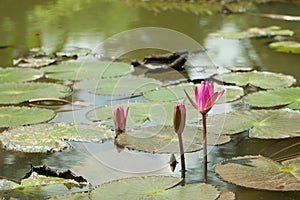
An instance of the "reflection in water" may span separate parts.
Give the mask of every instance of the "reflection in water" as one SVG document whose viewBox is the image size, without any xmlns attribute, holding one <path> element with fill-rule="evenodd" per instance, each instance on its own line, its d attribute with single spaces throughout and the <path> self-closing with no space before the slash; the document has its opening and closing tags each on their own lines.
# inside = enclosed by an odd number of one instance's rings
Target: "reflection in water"
<svg viewBox="0 0 300 200">
<path fill-rule="evenodd" d="M 246 66 L 244 67 L 256 65 L 254 66 L 260 65 L 260 61 L 253 48 L 249 40 L 224 39 L 215 37 L 207 37 L 205 40 L 205 46 L 209 48 L 208 53 L 216 65 L 221 66 L 227 67 L 238 66 Z M 236 32 L 240 31 L 236 25 L 233 21 L 229 21 L 224 23 L 221 28 L 216 32 Z"/>
</svg>

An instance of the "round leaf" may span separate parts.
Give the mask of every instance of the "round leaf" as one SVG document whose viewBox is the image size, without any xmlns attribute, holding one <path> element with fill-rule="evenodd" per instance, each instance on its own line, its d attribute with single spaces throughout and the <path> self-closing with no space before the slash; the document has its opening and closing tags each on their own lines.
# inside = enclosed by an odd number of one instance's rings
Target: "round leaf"
<svg viewBox="0 0 300 200">
<path fill-rule="evenodd" d="M 52 64 L 56 62 L 57 60 L 55 58 L 45 57 L 33 57 L 29 58 L 22 58 L 14 60 L 14 65 L 19 65 L 17 66 L 27 68 L 42 67 L 47 66 Z"/>
<path fill-rule="evenodd" d="M 131 128 L 134 127 L 138 127 L 147 124 L 151 123 L 154 125 L 173 125 L 173 117 L 174 103 L 166 102 L 161 102 L 157 103 L 151 102 L 142 102 L 132 103 L 130 102 L 122 105 L 126 108 L 129 107 L 129 111 L 127 121 L 127 127 Z M 103 124 L 111 126 L 114 126 L 113 117 L 113 110 L 115 106 L 109 106 L 105 107 L 100 107 L 95 109 L 88 112 L 86 116 L 88 120 L 93 121 L 99 121 Z M 187 118 L 187 122 L 191 122 L 198 121 L 199 113 L 191 106 L 187 106 L 190 104 L 187 104 L 186 107 L 188 113 Z"/>
<path fill-rule="evenodd" d="M 39 123 L 51 120 L 55 115 L 55 112 L 51 110 L 38 108 L 20 107 L 15 107 L 12 106 L 8 107 L 0 107 L 0 127 L 6 127 L 19 126 L 33 124 Z"/>
<path fill-rule="evenodd" d="M 157 90 L 144 94 L 145 98 L 146 98 L 152 101 L 172 101 L 186 98 L 186 94 L 184 92 L 185 89 L 189 94 L 193 94 L 194 92 L 194 87 L 197 85 L 189 84 L 183 84 L 181 85 L 167 87 L 163 87 Z M 239 98 L 243 95 L 243 89 L 239 87 L 235 86 L 227 86 L 215 85 L 215 89 L 216 91 L 220 91 L 225 88 L 225 92 L 218 102 L 219 103 L 221 103 L 233 101 Z"/>
<path fill-rule="evenodd" d="M 129 78 L 108 79 L 92 80 L 85 80 L 81 82 L 75 84 L 74 88 L 79 89 L 91 89 L 91 92 L 95 94 L 104 95 L 116 96 L 119 95 L 129 95 L 138 94 L 153 90 L 157 88 L 161 87 L 161 82 L 157 80 L 149 78 L 137 77 L 131 77 Z"/>
<path fill-rule="evenodd" d="M 104 184 L 91 191 L 90 195 L 91 199 L 100 199 L 104 197 L 108 200 L 112 200 L 119 199 L 121 196 L 123 200 L 142 199 L 147 199 L 166 200 L 164 199 L 180 200 L 184 199 L 195 200 L 203 199 L 208 200 L 213 199 L 211 200 L 217 199 L 219 195 L 219 191 L 214 187 L 210 185 L 201 183 L 202 184 L 196 184 L 180 187 L 182 186 L 178 186 L 173 188 L 170 187 L 180 183 L 180 179 L 172 177 L 162 176 L 151 176 L 147 177 L 136 177 L 124 179 L 119 180 Z"/>
<path fill-rule="evenodd" d="M 280 35 L 278 36 L 290 36 L 294 34 L 294 32 L 290 30 L 286 29 L 281 29 L 281 27 L 275 26 L 271 26 L 269 27 L 264 28 L 260 28 L 254 27 L 255 28 L 250 28 L 247 30 L 239 32 L 234 32 L 216 33 L 211 33 L 210 35 L 217 37 L 225 38 L 230 39 L 239 39 L 254 38 L 267 37 Z"/>
<path fill-rule="evenodd" d="M 255 93 L 250 94 L 245 97 L 244 99 L 245 103 L 255 107 L 267 107 L 282 106 L 287 105 L 286 107 L 291 109 L 300 110 L 300 88 L 296 87 L 298 88 L 287 88 L 277 89 L 269 91 L 262 91 Z"/>
<path fill-rule="evenodd" d="M 40 124 L 29 126 L 12 128 L 5 131 L 0 135 L 0 142 L 3 147 L 8 150 L 20 151 L 25 152 L 47 152 L 60 151 L 70 146 L 68 144 L 66 141 L 102 142 L 106 140 L 114 138 L 114 132 L 109 129 L 95 125 L 76 124 L 54 123 L 51 124 Z"/>
<path fill-rule="evenodd" d="M 279 191 L 300 191 L 300 166 L 299 168 L 300 159 L 298 158 L 292 160 L 286 161 L 280 164 L 270 159 L 260 156 L 245 156 L 243 157 L 237 157 L 226 161 L 222 163 L 217 165 L 215 169 L 216 173 L 223 179 L 234 184 L 246 187 L 257 189 Z"/>
<path fill-rule="evenodd" d="M 224 115 L 217 115 L 212 118 L 208 119 L 208 123 L 212 124 L 215 126 L 220 126 L 219 121 L 225 118 L 222 128 L 222 134 L 232 134 L 241 132 L 250 129 L 249 137 L 265 139 L 277 139 L 295 137 L 300 137 L 300 128 L 298 124 L 300 120 L 300 112 L 291 112 L 283 110 L 248 110 L 246 111 L 239 111 L 231 113 Z"/>
<path fill-rule="evenodd" d="M 27 101 L 31 99 L 42 98 L 63 98 L 69 95 L 71 91 L 69 87 L 62 85 L 50 83 L 29 82 L 27 83 L 6 83 L 0 84 L 0 104 L 16 104 L 21 103 Z"/>
<path fill-rule="evenodd" d="M 131 131 L 121 134 L 117 138 L 117 142 L 121 145 L 131 149 L 139 150 L 147 152 L 156 153 L 170 153 L 179 152 L 178 137 L 171 126 L 164 126 L 162 127 L 158 126 L 154 126 Z M 201 142 L 202 144 L 202 130 L 195 127 L 186 126 L 182 135 L 183 140 L 184 152 L 193 152 L 202 149 Z M 226 143 L 230 141 L 230 137 L 223 135 L 218 135 L 210 132 L 207 136 L 208 144 L 216 145 L 220 145 Z"/>
<path fill-rule="evenodd" d="M 84 190 L 80 188 L 85 188 L 86 183 L 79 183 L 74 180 L 70 179 L 66 179 L 57 177 L 45 176 L 35 173 L 25 179 L 22 179 L 21 183 L 19 184 L 13 182 L 5 179 L 0 179 L 0 191 L 6 190 L 10 190 L 12 191 L 7 193 L 9 194 L 11 193 L 19 197 L 17 199 L 32 199 L 34 194 L 34 199 L 44 199 L 45 196 L 60 195 L 69 192 L 71 187 L 76 187 L 75 191 Z M 2 196 L 5 197 L 6 195 Z"/>
<path fill-rule="evenodd" d="M 299 42 L 291 41 L 280 41 L 278 42 L 273 42 L 270 44 L 269 45 L 270 48 L 273 49 L 278 52 L 290 53 L 299 54 L 300 52 L 300 44 Z"/>
<path fill-rule="evenodd" d="M 59 52 L 55 52 L 56 56 L 62 57 L 62 56 L 66 57 L 83 56 L 88 55 L 91 51 L 91 50 L 86 48 L 82 48 L 71 46 L 67 47 L 65 47 Z"/>
<path fill-rule="evenodd" d="M 235 84 L 239 86 L 245 86 L 249 84 L 258 87 L 265 89 L 273 89 L 277 88 L 288 87 L 296 83 L 296 81 L 294 77 L 288 75 L 284 75 L 279 73 L 263 72 L 252 71 L 250 72 L 240 72 L 224 74 L 219 75 L 215 76 L 216 79 L 227 83 Z"/>
<path fill-rule="evenodd" d="M 27 68 L 28 69 L 16 68 L 0 68 L 0 83 L 17 82 L 21 82 L 33 80 L 40 78 L 43 76 L 43 72 L 42 72 L 39 70 Z"/>
<path fill-rule="evenodd" d="M 100 61 L 96 62 L 73 62 L 50 66 L 42 69 L 46 74 L 47 77 L 49 78 L 61 80 L 79 80 L 97 78 L 107 78 L 121 76 L 129 73 L 133 71 L 133 67 L 129 64 L 118 62 L 109 62 Z"/>
</svg>

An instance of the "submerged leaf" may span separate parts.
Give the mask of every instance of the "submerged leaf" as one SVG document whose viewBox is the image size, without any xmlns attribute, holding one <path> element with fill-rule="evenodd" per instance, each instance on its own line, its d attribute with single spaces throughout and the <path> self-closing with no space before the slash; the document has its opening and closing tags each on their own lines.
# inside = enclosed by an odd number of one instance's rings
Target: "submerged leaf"
<svg viewBox="0 0 300 200">
<path fill-rule="evenodd" d="M 234 184 L 246 187 L 257 189 L 277 191 L 300 191 L 300 173 L 299 175 L 300 166 L 299 168 L 300 159 L 298 158 L 283 162 L 281 164 L 274 161 L 270 159 L 260 156 L 246 156 L 242 157 L 238 157 L 225 161 L 222 163 L 217 165 L 215 169 L 216 173 L 223 179 Z M 290 170 L 285 170 L 288 168 Z"/>
<path fill-rule="evenodd" d="M 281 41 L 277 42 L 273 42 L 269 44 L 269 46 L 272 50 L 273 49 L 278 52 L 291 53 L 295 54 L 299 54 L 300 52 L 300 44 L 299 42 L 291 41 Z"/>
<path fill-rule="evenodd" d="M 109 62 L 100 61 L 96 62 L 75 62 L 65 63 L 53 66 L 46 67 L 42 69 L 46 74 L 47 77 L 49 78 L 61 80 L 79 80 L 101 78 L 108 78 L 120 76 L 127 74 L 133 71 L 133 67 L 129 64 L 118 62 Z"/>
<path fill-rule="evenodd" d="M 27 125 L 31 124 L 35 124 L 51 120 L 55 115 L 55 111 L 44 109 L 38 108 L 20 107 L 16 107 L 11 106 L 7 107 L 0 107 L 0 127 L 9 127 Z"/>
<path fill-rule="evenodd" d="M 90 89 L 91 93 L 102 95 L 118 96 L 119 95 L 131 95 L 144 93 L 161 87 L 161 82 L 157 80 L 149 78 L 137 77 L 130 77 L 126 78 L 118 78 L 110 79 L 90 80 L 86 80 L 76 83 L 74 86 L 75 89 Z"/>
<path fill-rule="evenodd" d="M 281 27 L 275 26 L 269 26 L 271 27 L 261 28 L 253 27 L 255 28 L 250 28 L 247 30 L 239 32 L 232 32 L 226 33 L 228 32 L 222 33 L 211 33 L 210 35 L 217 37 L 225 38 L 230 39 L 237 39 L 256 38 L 266 37 L 277 36 L 291 36 L 295 33 L 291 30 L 285 29 L 281 29 Z"/>
<path fill-rule="evenodd" d="M 60 151 L 64 149 L 70 147 L 66 141 L 103 142 L 114 137 L 114 132 L 109 129 L 95 125 L 78 124 L 52 123 L 50 124 L 40 124 L 29 126 L 12 128 L 5 131 L 0 135 L 0 140 L 1 146 L 8 150 L 18 151 L 25 152 L 47 152 Z"/>
<path fill-rule="evenodd" d="M 208 119 L 208 123 L 214 126 L 218 126 L 221 119 L 225 122 L 222 127 L 222 134 L 232 134 L 239 133 L 246 130 L 250 129 L 249 137 L 265 139 L 277 139 L 295 137 L 300 137 L 300 128 L 298 124 L 300 120 L 300 113 L 296 112 L 291 112 L 283 110 L 247 110 L 243 111 L 239 111 L 226 114 L 222 115 L 216 115 L 213 117 Z"/>
<path fill-rule="evenodd" d="M 202 183 L 184 186 L 171 187 L 179 184 L 181 180 L 177 178 L 173 177 L 163 176 L 149 176 L 147 177 L 138 177 L 128 178 L 122 179 L 104 184 L 99 186 L 91 191 L 90 195 L 91 199 L 100 199 L 105 196 L 105 200 L 114 200 L 120 197 L 124 200 L 141 199 L 155 199 L 160 200 L 167 199 L 180 200 L 184 199 L 195 200 L 203 199 L 208 200 L 214 200 L 218 198 L 220 192 L 214 187 L 210 185 Z"/>
<path fill-rule="evenodd" d="M 258 87 L 265 89 L 272 89 L 291 86 L 296 83 L 296 79 L 292 76 L 278 73 L 266 72 L 250 71 L 252 72 L 241 72 L 222 74 L 215 76 L 216 79 L 223 82 L 228 83 L 235 84 L 239 86 L 245 86 L 249 84 Z"/>
<path fill-rule="evenodd" d="M 43 76 L 43 72 L 39 70 L 27 68 L 26 69 L 18 68 L 0 68 L 0 83 L 17 82 L 21 82 L 39 79 L 40 78 Z"/>
<path fill-rule="evenodd" d="M 159 126 L 154 126 L 131 131 L 121 134 L 117 138 L 117 142 L 121 145 L 131 149 L 139 150 L 147 152 L 156 153 L 170 153 L 179 152 L 178 138 L 171 126 L 165 126 L 161 127 Z M 202 130 L 196 127 L 186 126 L 182 134 L 184 151 L 187 152 L 192 152 L 197 151 L 202 149 L 202 135 L 201 137 Z M 213 145 L 220 145 L 226 143 L 230 141 L 230 137 L 225 135 L 218 135 L 213 132 L 209 130 L 210 134 L 207 135 L 208 144 Z"/>
<path fill-rule="evenodd" d="M 299 86 L 294 88 L 285 88 L 277 89 L 269 91 L 262 91 L 250 94 L 247 95 L 244 99 L 245 103 L 255 107 L 264 107 L 285 106 L 288 108 L 296 110 L 300 110 L 300 90 Z"/>
<path fill-rule="evenodd" d="M 0 84 L 0 104 L 14 104 L 21 103 L 27 101 L 31 99 L 44 98 L 63 98 L 69 95 L 70 95 L 71 90 L 69 87 L 62 85 L 51 83 L 28 82 L 24 83 L 4 83 Z"/>
</svg>

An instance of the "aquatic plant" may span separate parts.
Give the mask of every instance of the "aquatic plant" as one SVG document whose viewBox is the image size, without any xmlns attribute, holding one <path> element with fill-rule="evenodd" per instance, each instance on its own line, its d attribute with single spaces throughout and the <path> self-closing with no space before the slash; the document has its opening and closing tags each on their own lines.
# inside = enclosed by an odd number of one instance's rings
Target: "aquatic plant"
<svg viewBox="0 0 300 200">
<path fill-rule="evenodd" d="M 184 151 L 183 147 L 182 134 L 184 130 L 186 118 L 186 109 L 184 103 L 185 102 L 181 102 L 183 103 L 177 104 L 174 106 L 173 119 L 173 125 L 175 133 L 177 133 L 179 142 L 179 146 L 181 159 L 181 176 L 183 180 L 183 184 L 184 184 L 185 172 L 185 162 Z"/>
<path fill-rule="evenodd" d="M 124 111 L 124 110 L 123 106 L 118 106 L 114 109 L 113 113 L 114 117 L 115 131 L 117 136 L 118 135 L 124 132 L 125 132 L 126 128 L 126 122 L 128 114 L 129 108 L 129 106 L 126 110 L 126 114 Z"/>
<path fill-rule="evenodd" d="M 210 111 L 213 106 L 221 97 L 224 93 L 225 89 L 219 92 L 214 92 L 214 85 L 212 82 L 202 81 L 200 85 L 195 88 L 195 96 L 196 102 L 193 101 L 186 91 L 185 92 L 189 100 L 195 109 L 202 114 L 203 138 L 202 142 L 203 150 L 203 182 L 207 183 L 207 140 L 206 133 L 207 135 L 206 122 L 206 114 Z"/>
</svg>

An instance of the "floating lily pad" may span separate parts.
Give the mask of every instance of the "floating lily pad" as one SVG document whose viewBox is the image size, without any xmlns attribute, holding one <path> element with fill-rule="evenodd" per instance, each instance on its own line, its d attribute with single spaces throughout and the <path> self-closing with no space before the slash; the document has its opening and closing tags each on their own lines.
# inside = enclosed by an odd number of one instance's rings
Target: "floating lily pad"
<svg viewBox="0 0 300 200">
<path fill-rule="evenodd" d="M 235 84 L 239 86 L 245 86 L 249 84 L 258 87 L 265 89 L 273 89 L 277 88 L 288 87 L 296 83 L 296 79 L 295 78 L 291 76 L 278 73 L 264 72 L 252 71 L 250 72 L 240 72 L 224 74 L 219 75 L 215 76 L 216 79 L 224 82 L 227 83 Z"/>
<path fill-rule="evenodd" d="M 300 159 L 298 158 L 286 161 L 280 164 L 268 158 L 260 156 L 245 156 L 243 157 L 237 157 L 226 161 L 222 163 L 217 165 L 215 169 L 216 173 L 223 179 L 234 184 L 239 185 L 245 187 L 257 189 L 277 191 L 300 191 L 300 177 L 299 173 L 300 167 Z"/>
<path fill-rule="evenodd" d="M 112 200 L 119 199 L 121 196 L 123 200 L 142 199 L 155 199 L 160 200 L 167 199 L 180 200 L 184 199 L 195 200 L 204 199 L 209 200 L 213 200 L 218 198 L 220 192 L 214 187 L 210 185 L 202 183 L 184 186 L 179 186 L 172 188 L 171 187 L 179 183 L 180 179 L 174 177 L 160 176 L 151 176 L 147 177 L 136 177 L 123 179 L 104 184 L 98 187 L 91 191 L 90 196 L 91 199 L 100 199 L 104 197 L 107 200 Z"/>
<path fill-rule="evenodd" d="M 29 172 L 20 182 L 16 182 L 6 179 L 2 177 L 0 180 L 0 189 L 1 197 L 5 198 L 6 197 L 18 196 L 18 199 L 32 199 L 32 194 L 34 194 L 34 197 L 38 199 L 43 199 L 47 196 L 54 195 L 60 195 L 72 191 L 72 188 L 76 188 L 75 191 L 82 191 L 86 190 L 85 186 L 89 183 L 82 177 L 77 176 L 69 170 L 62 172 L 53 171 L 53 173 L 60 173 L 63 175 L 60 177 L 50 175 L 44 175 L 40 174 L 41 170 L 37 172 Z"/>
<path fill-rule="evenodd" d="M 38 108 L 20 107 L 16 107 L 10 106 L 8 107 L 0 107 L 0 127 L 9 127 L 26 125 L 39 123 L 51 120 L 55 115 L 55 112 L 51 110 Z"/>
<path fill-rule="evenodd" d="M 172 126 L 164 126 L 162 127 L 158 126 L 154 126 L 131 131 L 121 134 L 117 138 L 117 142 L 121 145 L 131 149 L 139 150 L 147 152 L 156 153 L 170 153 L 179 152 L 178 137 L 174 131 Z M 202 130 L 196 127 L 186 126 L 182 135 L 183 140 L 184 152 L 192 152 L 197 151 L 202 149 Z M 213 145 L 220 145 L 226 143 L 230 141 L 230 137 L 225 135 L 218 135 L 210 132 L 207 136 L 208 144 Z"/>
<path fill-rule="evenodd" d="M 39 79 L 40 78 L 43 76 L 43 72 L 39 71 L 41 70 L 32 69 L 28 68 L 29 69 L 13 68 L 0 68 L 0 83 L 17 82 L 21 82 Z"/>
<path fill-rule="evenodd" d="M 235 197 L 235 193 L 233 193 L 233 192 L 226 189 L 220 189 L 221 193 L 218 199 L 219 200 L 233 200 L 237 199 Z"/>
<path fill-rule="evenodd" d="M 127 122 L 127 128 L 138 127 L 147 124 L 151 123 L 153 125 L 173 125 L 173 117 L 174 103 L 168 102 L 143 102 L 131 103 L 132 102 L 122 105 L 126 108 L 129 107 L 129 110 Z M 88 112 L 86 116 L 88 120 L 93 121 L 100 121 L 103 125 L 114 126 L 113 117 L 113 110 L 115 106 L 107 106 L 105 107 L 100 107 L 95 109 Z M 193 107 L 186 103 L 186 108 L 188 113 L 187 118 L 187 123 L 192 122 L 198 121 L 199 114 Z"/>
<path fill-rule="evenodd" d="M 62 85 L 50 83 L 28 82 L 24 82 L 26 83 L 4 83 L 0 84 L 0 104 L 16 104 L 21 103 L 27 101 L 31 99 L 42 98 L 63 98 L 69 95 L 70 95 L 71 90 L 69 87 Z"/>
<path fill-rule="evenodd" d="M 61 80 L 77 80 L 103 78 L 108 78 L 120 76 L 127 74 L 133 71 L 133 67 L 129 64 L 118 62 L 108 62 L 101 61 L 97 62 L 75 62 L 65 63 L 53 66 L 46 67 L 42 69 L 46 74 L 47 77 L 49 78 Z"/>
<path fill-rule="evenodd" d="M 281 27 L 275 26 L 269 26 L 271 27 L 261 28 L 253 27 L 255 28 L 250 28 L 247 30 L 240 32 L 228 32 L 220 33 L 222 32 L 216 33 L 211 33 L 210 35 L 217 37 L 225 38 L 230 39 L 237 39 L 256 38 L 266 37 L 277 36 L 291 36 L 295 33 L 294 32 L 288 29 L 281 29 Z"/>
<path fill-rule="evenodd" d="M 293 112 L 282 110 L 247 110 L 245 111 L 240 111 L 229 113 L 225 115 L 216 115 L 208 119 L 208 123 L 216 126 L 220 126 L 219 122 L 221 120 L 225 121 L 222 127 L 222 134 L 233 134 L 241 132 L 250 129 L 249 137 L 265 139 L 277 139 L 295 137 L 300 137 L 300 128 L 298 124 L 300 120 L 300 112 Z"/>
<path fill-rule="evenodd" d="M 95 125 L 76 124 L 70 123 L 71 124 L 61 123 L 52 123 L 50 124 L 40 124 L 29 126 L 12 128 L 5 131 L 1 133 L 0 138 L 0 142 L 3 148 L 10 150 L 25 152 L 47 152 L 60 151 L 64 149 L 70 147 L 66 141 L 73 141 L 96 142 L 103 142 L 114 137 L 114 132 L 109 129 Z"/>
<path fill-rule="evenodd" d="M 69 87 L 62 85 L 51 83 L 44 83 L 33 82 L 29 83 L 4 83 L 0 84 L 0 104 L 16 104 L 24 102 L 30 100 L 30 99 L 45 98 L 49 97 L 50 98 L 64 98 L 70 95 L 71 90 Z"/>
<path fill-rule="evenodd" d="M 285 106 L 288 108 L 296 110 L 300 110 L 300 88 L 296 87 L 298 88 L 285 88 L 277 89 L 269 91 L 262 91 L 255 93 L 250 94 L 245 97 L 244 99 L 245 103 L 255 107 L 264 107 Z"/>
<path fill-rule="evenodd" d="M 152 101 L 172 101 L 180 99 L 184 99 L 186 98 L 186 94 L 184 92 L 185 89 L 189 94 L 193 94 L 195 85 L 191 84 L 183 84 L 181 85 L 167 87 L 163 87 L 157 90 L 144 94 L 145 98 L 146 98 Z M 218 102 L 219 103 L 221 103 L 233 101 L 241 97 L 244 93 L 242 88 L 235 86 L 227 86 L 215 85 L 215 89 L 216 91 L 220 91 L 225 88 L 225 92 L 224 94 Z"/>
<path fill-rule="evenodd" d="M 91 89 L 91 92 L 95 94 L 108 95 L 112 96 L 123 95 L 128 95 L 139 94 L 156 89 L 160 87 L 162 83 L 160 81 L 153 79 L 149 78 L 137 77 L 131 77 L 129 78 L 123 78 L 92 80 L 85 80 L 81 82 L 76 83 L 74 87 L 76 89 Z"/>
<path fill-rule="evenodd" d="M 83 56 L 88 55 L 91 51 L 90 49 L 86 48 L 82 48 L 71 46 L 67 47 L 65 47 L 59 52 L 55 52 L 56 56 L 62 57 L 62 56 L 66 57 Z"/>
<path fill-rule="evenodd" d="M 88 193 L 71 193 L 73 194 L 68 194 L 59 196 L 55 196 L 48 199 L 50 200 L 63 200 L 61 199 L 66 200 L 91 200 Z"/>
<path fill-rule="evenodd" d="M 56 62 L 56 60 L 55 58 L 43 57 L 39 57 L 35 58 L 24 58 L 16 59 L 13 61 L 14 65 L 18 65 L 20 67 L 27 67 L 31 68 L 38 67 L 42 67 L 47 66 Z"/>
<path fill-rule="evenodd" d="M 299 54 L 300 52 L 300 43 L 295 41 L 280 41 L 278 42 L 273 42 L 270 44 L 269 45 L 270 48 L 273 49 L 278 52 L 291 53 L 295 54 Z"/>
</svg>

